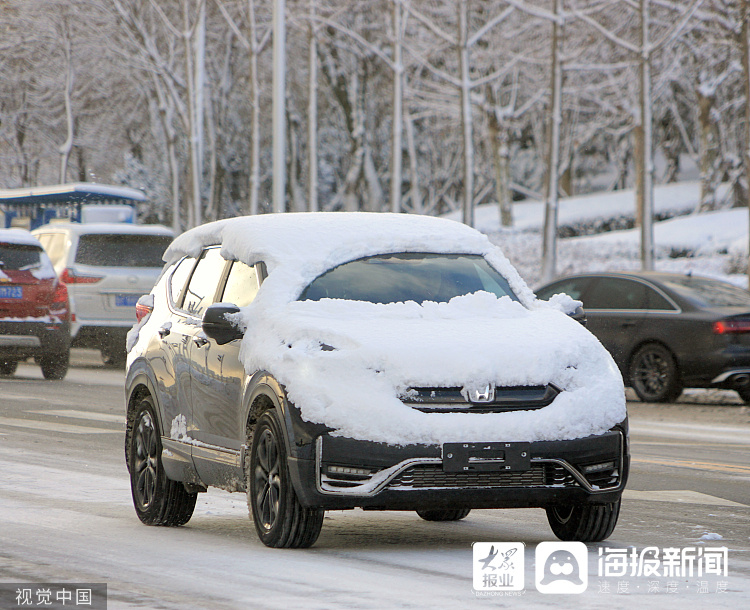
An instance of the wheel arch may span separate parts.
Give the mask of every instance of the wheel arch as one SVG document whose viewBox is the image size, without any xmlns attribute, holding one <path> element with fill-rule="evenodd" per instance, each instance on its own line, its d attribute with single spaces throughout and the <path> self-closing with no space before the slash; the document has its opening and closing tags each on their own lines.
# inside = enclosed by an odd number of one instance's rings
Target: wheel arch
<svg viewBox="0 0 750 610">
<path fill-rule="evenodd" d="M 287 399 L 284 386 L 269 373 L 265 371 L 261 371 L 253 376 L 247 385 L 244 415 L 246 438 L 251 439 L 255 424 L 260 416 L 269 409 L 274 409 L 282 425 L 287 454 L 289 456 L 293 456 L 295 447 L 294 428 L 290 411 L 290 404 Z M 249 451 L 249 441 L 245 449 Z"/>
</svg>

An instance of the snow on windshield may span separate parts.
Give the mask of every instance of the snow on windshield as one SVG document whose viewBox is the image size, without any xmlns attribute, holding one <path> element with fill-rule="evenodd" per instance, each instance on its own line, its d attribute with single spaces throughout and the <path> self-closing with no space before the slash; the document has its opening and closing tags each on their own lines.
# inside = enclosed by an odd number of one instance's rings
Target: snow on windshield
<svg viewBox="0 0 750 610">
<path fill-rule="evenodd" d="M 306 420 L 334 427 L 334 434 L 358 439 L 401 444 L 496 440 L 523 441 L 570 439 L 604 432 L 625 418 L 624 385 L 613 361 L 595 337 L 566 315 L 580 303 L 560 294 L 549 302 L 539 302 L 499 249 L 480 233 L 454 221 L 420 216 L 356 213 L 267 215 L 225 220 L 198 227 L 177 238 L 164 255 L 171 263 L 186 255 L 197 256 L 205 245 L 221 243 L 223 257 L 251 264 L 263 260 L 270 272 L 254 302 L 240 310 L 246 330 L 239 355 L 248 373 L 268 369 L 286 388 L 289 397 Z M 485 292 L 456 297 L 445 303 L 375 303 L 343 300 L 297 301 L 304 288 L 319 275 L 340 264 L 367 256 L 400 252 L 432 252 L 480 254 L 506 278 L 520 302 Z M 465 413 L 431 414 L 414 410 L 398 400 L 412 387 L 481 387 L 488 383 L 508 386 L 553 384 L 563 390 L 549 406 L 533 411 L 474 414 Z M 166 320 L 152 314 L 140 335 L 151 335 Z M 157 289 L 154 313 L 167 311 L 159 302 L 164 292 Z"/>
</svg>

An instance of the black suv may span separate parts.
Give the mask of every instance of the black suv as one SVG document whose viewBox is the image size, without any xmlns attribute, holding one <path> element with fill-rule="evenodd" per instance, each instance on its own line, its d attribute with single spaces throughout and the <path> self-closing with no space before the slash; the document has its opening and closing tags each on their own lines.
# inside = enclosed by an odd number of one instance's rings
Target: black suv
<svg viewBox="0 0 750 610">
<path fill-rule="evenodd" d="M 629 465 L 624 389 L 616 365 L 594 337 L 570 316 L 580 304 L 566 296 L 539 302 L 504 256 L 482 234 L 452 221 L 406 215 L 323 213 L 267 215 L 226 220 L 198 227 L 177 238 L 165 255 L 167 264 L 153 291 L 137 303 L 139 321 L 128 337 L 126 454 L 136 512 L 144 524 L 181 526 L 191 518 L 197 494 L 210 486 L 245 492 L 259 538 L 270 547 L 308 547 L 318 539 L 325 509 L 414 510 L 425 520 L 454 521 L 466 517 L 472 508 L 542 507 L 556 536 L 566 540 L 597 541 L 608 537 L 615 526 Z"/>
</svg>

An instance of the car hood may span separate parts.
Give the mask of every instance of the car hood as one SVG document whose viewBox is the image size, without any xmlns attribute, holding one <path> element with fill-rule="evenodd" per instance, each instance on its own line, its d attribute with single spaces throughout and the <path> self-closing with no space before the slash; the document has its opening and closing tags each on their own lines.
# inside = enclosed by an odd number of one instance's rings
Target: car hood
<svg viewBox="0 0 750 610">
<path fill-rule="evenodd" d="M 268 370 L 286 387 L 289 398 L 308 421 L 325 424 L 341 436 L 397 444 L 500 440 L 516 441 L 561 440 L 602 433 L 626 417 L 623 382 L 611 358 L 595 337 L 568 316 L 543 302 L 530 309 L 508 298 L 480 293 L 452 299 L 449 303 L 412 303 L 379 304 L 332 300 L 292 302 L 269 313 L 252 311 L 252 304 L 242 314 L 247 328 L 240 355 L 247 371 Z M 498 413 L 421 413 L 399 400 L 411 387 L 483 387 L 490 382 L 499 386 L 554 385 L 562 391 L 549 406 L 535 410 Z"/>
</svg>

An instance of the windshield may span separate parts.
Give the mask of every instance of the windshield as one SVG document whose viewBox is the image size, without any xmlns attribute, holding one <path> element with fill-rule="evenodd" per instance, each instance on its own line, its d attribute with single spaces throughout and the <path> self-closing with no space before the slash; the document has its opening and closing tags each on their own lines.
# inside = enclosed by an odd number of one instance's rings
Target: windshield
<svg viewBox="0 0 750 610">
<path fill-rule="evenodd" d="M 426 301 L 446 302 L 455 297 L 482 291 L 494 294 L 498 297 L 507 296 L 514 300 L 518 300 L 505 279 L 480 256 L 418 253 L 414 254 L 401 253 L 362 258 L 336 267 L 315 279 L 302 293 L 300 300 L 341 299 L 385 304 L 389 303 L 413 301 L 420 304 Z"/>
<path fill-rule="evenodd" d="M 750 293 L 740 288 L 725 282 L 695 277 L 685 277 L 673 279 L 662 280 L 664 284 L 699 307 L 750 307 Z"/>
</svg>

